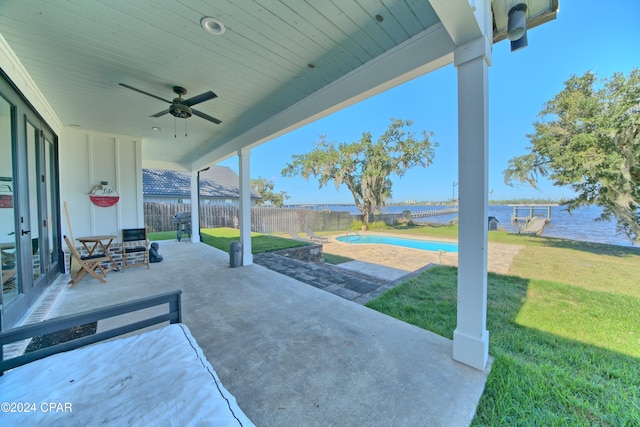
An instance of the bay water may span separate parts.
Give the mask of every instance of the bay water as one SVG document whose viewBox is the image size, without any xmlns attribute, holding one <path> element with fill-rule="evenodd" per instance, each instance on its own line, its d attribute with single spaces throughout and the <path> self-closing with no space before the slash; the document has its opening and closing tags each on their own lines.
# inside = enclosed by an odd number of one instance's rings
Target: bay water
<svg viewBox="0 0 640 427">
<path fill-rule="evenodd" d="M 600 207 L 592 205 L 578 208 L 569 213 L 564 206 L 551 206 L 551 221 L 545 226 L 542 236 L 563 238 L 567 239 L 611 244 L 625 246 L 634 246 L 632 242 L 622 233 L 617 232 L 615 221 L 596 221 L 602 211 Z M 488 215 L 496 217 L 499 222 L 499 227 L 509 232 L 517 232 L 518 224 L 510 222 L 513 211 L 513 207 L 506 205 L 489 205 Z M 414 212 L 447 208 L 443 206 L 407 205 L 394 205 L 382 208 L 382 213 L 400 213 L 406 210 Z M 459 214 L 455 213 L 415 219 L 414 222 L 421 222 L 445 224 L 449 223 L 457 218 Z M 320 208 L 338 211 L 349 211 L 352 215 L 360 213 L 354 205 L 328 205 Z M 536 210 L 536 214 L 540 213 L 540 210 Z"/>
</svg>

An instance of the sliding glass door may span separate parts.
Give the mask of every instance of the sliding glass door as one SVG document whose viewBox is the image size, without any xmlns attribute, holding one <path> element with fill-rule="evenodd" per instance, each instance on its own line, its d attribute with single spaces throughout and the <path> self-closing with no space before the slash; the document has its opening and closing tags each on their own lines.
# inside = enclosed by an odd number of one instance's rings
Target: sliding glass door
<svg viewBox="0 0 640 427">
<path fill-rule="evenodd" d="M 48 281 L 46 275 L 53 270 L 57 269 L 58 253 L 58 240 L 54 239 L 54 229 L 51 225 L 56 211 L 52 206 L 56 201 L 55 180 L 55 147 L 52 136 L 42 129 L 26 120 L 29 203 L 29 230 L 31 246 L 31 263 L 34 285 L 46 285 Z"/>
<path fill-rule="evenodd" d="M 5 99 L 0 96 L 0 218 L 0 258 L 2 266 L 2 299 L 4 306 L 10 303 L 19 295 L 21 286 L 17 268 L 18 263 L 16 249 L 17 245 L 14 202 L 14 186 L 12 156 L 12 137 L 15 131 L 14 114 L 15 108 Z"/>
<path fill-rule="evenodd" d="M 42 253 L 47 254 L 45 265 L 44 263 L 45 272 L 48 277 L 48 283 L 53 280 L 64 263 L 60 259 L 61 250 L 60 245 L 61 241 L 58 224 L 59 203 L 58 198 L 59 194 L 58 189 L 58 166 L 57 145 L 52 135 L 43 130 L 43 168 L 44 180 L 41 184 L 44 197 L 41 202 L 45 210 L 45 216 L 41 222 L 42 232 L 46 237 L 45 244 L 41 246 Z"/>
<path fill-rule="evenodd" d="M 60 254 L 59 223 L 57 138 L 37 114 L 4 77 L 0 74 L 0 243 L 3 279 L 2 306 L 2 330 L 16 324 L 58 275 Z"/>
</svg>

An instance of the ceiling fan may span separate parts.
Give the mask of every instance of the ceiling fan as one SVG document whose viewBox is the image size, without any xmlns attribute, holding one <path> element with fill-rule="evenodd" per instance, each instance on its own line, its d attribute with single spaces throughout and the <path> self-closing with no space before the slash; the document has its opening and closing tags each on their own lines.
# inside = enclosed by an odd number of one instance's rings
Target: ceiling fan
<svg viewBox="0 0 640 427">
<path fill-rule="evenodd" d="M 153 115 L 150 117 L 159 117 L 168 113 L 177 118 L 181 118 L 186 119 L 194 115 L 217 124 L 222 122 L 218 119 L 190 107 L 217 97 L 211 90 L 187 99 L 183 99 L 182 96 L 186 95 L 187 91 L 185 88 L 178 86 L 173 86 L 173 90 L 178 96 L 171 101 L 149 93 L 123 83 L 119 83 L 119 85 L 146 95 L 168 103 L 170 104 L 169 108 Z"/>
</svg>

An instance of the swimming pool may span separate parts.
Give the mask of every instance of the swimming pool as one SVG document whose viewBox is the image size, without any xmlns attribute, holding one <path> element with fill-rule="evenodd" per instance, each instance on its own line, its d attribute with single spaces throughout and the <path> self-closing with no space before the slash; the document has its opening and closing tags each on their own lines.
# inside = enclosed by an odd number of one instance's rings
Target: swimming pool
<svg viewBox="0 0 640 427">
<path fill-rule="evenodd" d="M 458 252 L 458 245 L 454 243 L 412 239 L 396 237 L 376 235 L 363 235 L 363 236 L 352 234 L 335 238 L 342 242 L 353 244 L 385 244 L 411 248 L 432 251 L 438 251 L 443 250 L 447 252 Z"/>
</svg>

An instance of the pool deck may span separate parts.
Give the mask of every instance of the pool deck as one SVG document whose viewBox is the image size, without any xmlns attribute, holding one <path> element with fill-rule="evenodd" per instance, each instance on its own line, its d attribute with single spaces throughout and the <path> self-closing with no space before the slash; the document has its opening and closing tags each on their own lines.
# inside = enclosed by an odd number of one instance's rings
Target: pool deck
<svg viewBox="0 0 640 427">
<path fill-rule="evenodd" d="M 323 252 L 350 257 L 354 260 L 346 262 L 337 265 L 305 262 L 272 253 L 254 254 L 254 262 L 269 269 L 356 303 L 364 304 L 410 278 L 418 275 L 426 269 L 438 265 L 457 265 L 457 253 L 438 252 L 404 247 L 388 244 L 348 244 L 335 239 L 340 235 L 333 235 L 323 245 Z M 500 244 L 489 244 L 489 271 L 508 274 L 510 263 L 523 246 Z M 418 240 L 414 236 L 406 236 Z M 454 240 L 446 243 L 456 243 Z"/>
<path fill-rule="evenodd" d="M 458 265 L 458 253 L 446 252 L 441 254 L 437 252 L 382 244 L 349 244 L 336 240 L 337 236 L 345 235 L 341 234 L 326 236 L 329 241 L 323 244 L 323 253 L 344 256 L 355 260 L 403 271 L 408 274 L 424 268 L 430 264 L 456 266 Z M 510 264 L 524 246 L 489 242 L 488 249 L 488 271 L 503 274 L 509 274 Z M 457 240 L 441 238 L 436 239 L 410 235 L 393 234 L 394 237 L 400 237 L 418 240 L 438 240 L 457 244 Z M 363 264 L 360 271 L 367 274 L 370 266 Z M 362 235 L 375 235 L 380 233 L 372 232 L 358 232 Z M 349 263 L 344 263 L 344 267 L 349 268 Z M 360 267 L 352 267 L 356 269 Z"/>
</svg>

